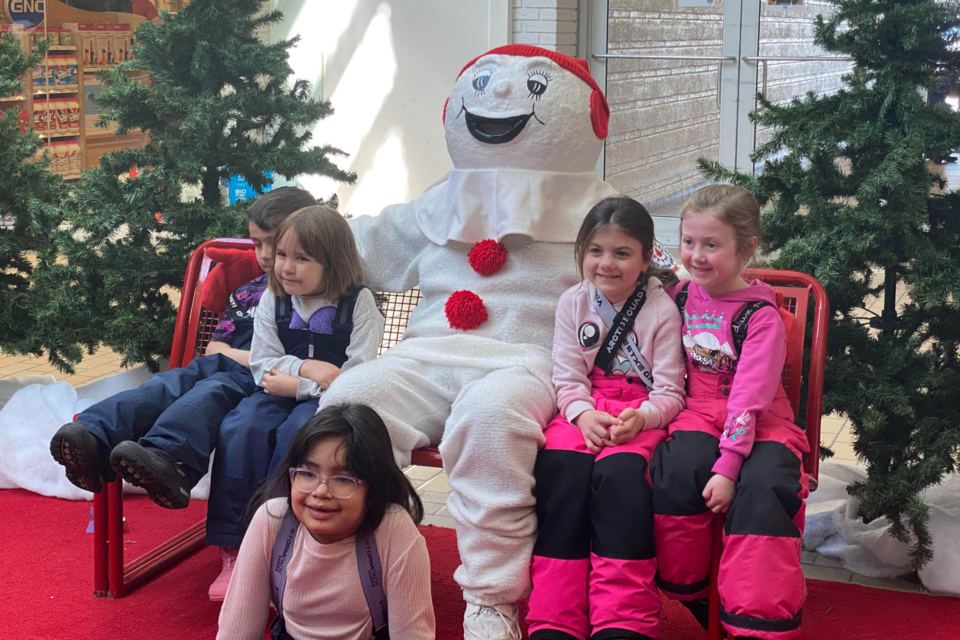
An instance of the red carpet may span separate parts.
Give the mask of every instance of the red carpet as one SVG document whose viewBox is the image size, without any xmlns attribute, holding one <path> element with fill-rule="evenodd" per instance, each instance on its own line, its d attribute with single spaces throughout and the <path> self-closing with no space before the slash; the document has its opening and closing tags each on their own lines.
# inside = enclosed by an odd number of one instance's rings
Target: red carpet
<svg viewBox="0 0 960 640">
<path fill-rule="evenodd" d="M 92 598 L 92 535 L 85 533 L 91 504 L 44 498 L 21 490 L 0 490 L 0 538 L 3 542 L 0 569 L 3 586 L 0 599 L 0 639 L 31 640 L 213 640 L 216 634 L 219 605 L 207 601 L 206 588 L 219 571 L 219 556 L 212 547 L 199 552 L 169 572 L 116 601 Z M 960 599 L 941 598 L 818 581 L 808 581 L 809 597 L 804 611 L 803 640 L 960 640 Z M 463 603 L 452 575 L 458 561 L 453 530 L 423 526 L 431 554 L 438 640 L 461 639 Z M 196 503 L 184 511 L 161 511 L 142 496 L 127 499 L 126 551 L 128 560 L 203 517 L 205 503 Z M 662 640 L 698 640 L 706 637 L 684 609 L 669 601 L 663 609 Z"/>
</svg>

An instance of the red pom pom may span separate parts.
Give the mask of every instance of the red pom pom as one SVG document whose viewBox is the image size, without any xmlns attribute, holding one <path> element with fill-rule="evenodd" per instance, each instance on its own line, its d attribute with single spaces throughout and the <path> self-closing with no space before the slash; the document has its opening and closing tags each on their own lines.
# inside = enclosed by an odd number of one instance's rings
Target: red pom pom
<svg viewBox="0 0 960 640">
<path fill-rule="evenodd" d="M 472 268 L 479 274 L 484 276 L 491 275 L 500 270 L 506 261 L 508 252 L 505 246 L 496 240 L 488 239 L 477 243 L 471 250 L 468 255 L 469 262 Z"/>
<path fill-rule="evenodd" d="M 445 305 L 445 313 L 451 328 L 461 330 L 474 330 L 489 318 L 482 299 L 473 292 L 466 290 L 461 290 L 453 293 L 448 299 Z"/>
</svg>

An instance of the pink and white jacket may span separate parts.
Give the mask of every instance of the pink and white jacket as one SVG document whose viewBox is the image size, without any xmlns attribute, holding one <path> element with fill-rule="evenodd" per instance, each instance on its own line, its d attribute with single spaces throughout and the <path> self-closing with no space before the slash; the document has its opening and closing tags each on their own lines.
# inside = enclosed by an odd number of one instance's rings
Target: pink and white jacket
<svg viewBox="0 0 960 640">
<path fill-rule="evenodd" d="M 736 481 L 743 461 L 751 452 L 755 437 L 755 425 L 768 411 L 778 391 L 787 350 L 785 329 L 778 310 L 774 288 L 756 279 L 747 288 L 714 297 L 694 282 L 689 283 L 683 321 L 683 344 L 687 358 L 694 373 L 735 376 L 726 404 L 726 418 L 720 444 L 720 457 L 711 470 Z M 763 306 L 751 316 L 747 326 L 746 337 L 739 354 L 735 352 L 732 325 L 747 304 L 756 301 L 768 302 L 770 306 Z M 674 298 L 683 286 L 682 282 L 667 291 Z"/>
<path fill-rule="evenodd" d="M 592 300 L 596 290 L 590 282 L 584 281 L 562 293 L 557 307 L 553 351 L 553 381 L 557 392 L 559 412 L 570 422 L 585 411 L 595 409 L 590 377 L 603 338 L 608 330 L 593 307 Z M 652 368 L 654 387 L 639 408 L 645 419 L 645 428 L 665 428 L 684 407 L 684 365 L 680 336 L 681 322 L 676 306 L 656 277 L 650 277 L 647 284 L 647 298 L 634 323 L 632 334 L 643 356 Z M 607 375 L 639 376 L 622 352 L 612 362 Z M 613 306 L 618 312 L 622 303 Z M 644 385 L 638 377 L 636 384 Z"/>
</svg>

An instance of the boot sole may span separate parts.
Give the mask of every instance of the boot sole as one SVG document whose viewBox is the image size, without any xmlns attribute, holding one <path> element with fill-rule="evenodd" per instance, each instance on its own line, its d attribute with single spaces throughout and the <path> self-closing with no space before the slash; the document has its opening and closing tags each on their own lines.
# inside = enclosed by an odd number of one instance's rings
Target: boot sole
<svg viewBox="0 0 960 640">
<path fill-rule="evenodd" d="M 156 474 L 150 463 L 136 455 L 124 453 L 123 457 L 111 455 L 111 465 L 116 473 L 129 483 L 146 490 L 149 498 L 160 506 L 169 509 L 182 509 L 187 507 L 190 501 L 189 492 L 181 483 L 175 489 L 166 484 L 165 479 Z"/>
<path fill-rule="evenodd" d="M 69 438 L 63 436 L 58 432 L 51 441 L 50 450 L 52 457 L 65 468 L 67 478 L 71 483 L 79 488 L 96 493 L 102 491 L 106 479 L 101 475 L 96 473 L 92 468 L 95 464 L 85 447 L 79 446 Z"/>
</svg>

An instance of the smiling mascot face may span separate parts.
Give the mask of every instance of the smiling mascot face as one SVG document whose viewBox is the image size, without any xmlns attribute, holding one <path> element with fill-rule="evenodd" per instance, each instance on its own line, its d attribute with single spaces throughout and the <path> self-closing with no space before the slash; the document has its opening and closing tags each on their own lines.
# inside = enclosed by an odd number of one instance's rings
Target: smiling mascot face
<svg viewBox="0 0 960 640">
<path fill-rule="evenodd" d="M 605 137 L 609 111 L 601 92 L 589 75 L 585 62 L 533 47 L 514 45 L 493 50 L 470 63 L 461 73 L 445 106 L 444 120 L 447 148 L 456 169 L 487 169 L 504 168 L 536 171 L 573 172 L 592 171 Z"/>
</svg>

